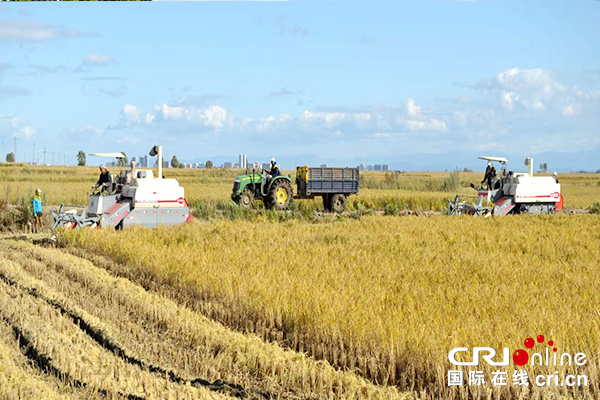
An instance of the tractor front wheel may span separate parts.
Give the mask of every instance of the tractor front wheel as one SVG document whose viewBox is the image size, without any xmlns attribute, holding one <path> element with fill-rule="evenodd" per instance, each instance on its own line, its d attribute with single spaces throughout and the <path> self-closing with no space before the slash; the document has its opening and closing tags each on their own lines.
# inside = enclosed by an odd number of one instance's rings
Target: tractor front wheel
<svg viewBox="0 0 600 400">
<path fill-rule="evenodd" d="M 330 199 L 330 211 L 338 213 L 342 213 L 345 210 L 346 206 L 346 198 L 344 194 L 334 194 Z"/>
<path fill-rule="evenodd" d="M 281 179 L 276 180 L 271 187 L 269 195 L 269 202 L 270 208 L 277 210 L 287 210 L 292 201 L 293 196 L 293 192 L 292 188 L 290 184 L 287 180 Z"/>
<path fill-rule="evenodd" d="M 252 208 L 254 200 L 254 193 L 248 189 L 244 189 L 241 193 L 237 198 L 237 201 L 236 201 L 240 208 L 244 208 L 247 209 Z"/>
</svg>

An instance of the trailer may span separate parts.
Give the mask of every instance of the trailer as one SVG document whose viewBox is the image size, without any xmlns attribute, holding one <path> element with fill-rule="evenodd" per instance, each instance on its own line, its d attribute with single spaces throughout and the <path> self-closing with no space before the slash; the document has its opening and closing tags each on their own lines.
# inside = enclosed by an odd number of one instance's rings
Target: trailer
<svg viewBox="0 0 600 400">
<path fill-rule="evenodd" d="M 359 193 L 359 168 L 312 167 L 305 166 L 303 167 L 297 167 L 296 181 L 297 189 L 297 196 L 294 198 L 303 199 L 311 199 L 317 197 L 322 197 L 325 210 L 340 213 L 345 210 L 347 199 L 350 195 Z"/>
<path fill-rule="evenodd" d="M 237 176 L 234 181 L 231 198 L 242 208 L 252 208 L 255 199 L 261 199 L 267 208 L 282 210 L 288 209 L 293 199 L 312 199 L 316 197 L 322 197 L 325 210 L 340 213 L 345 210 L 348 195 L 359 193 L 359 168 L 311 168 L 306 166 L 297 168 L 296 183 L 297 187 L 296 196 L 294 196 L 290 176 L 286 175 L 271 176 L 265 172 L 247 171 L 246 175 Z"/>
</svg>

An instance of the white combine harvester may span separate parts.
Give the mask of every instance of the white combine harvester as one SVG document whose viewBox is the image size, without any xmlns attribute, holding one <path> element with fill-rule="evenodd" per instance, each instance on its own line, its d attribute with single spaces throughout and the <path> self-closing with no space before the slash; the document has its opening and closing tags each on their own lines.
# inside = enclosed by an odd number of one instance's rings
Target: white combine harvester
<svg viewBox="0 0 600 400">
<path fill-rule="evenodd" d="M 474 184 L 470 186 L 478 191 L 477 202 L 464 201 L 457 193 L 455 200 L 449 200 L 449 215 L 460 215 L 465 214 L 479 216 L 503 216 L 511 213 L 516 214 L 524 213 L 537 214 L 552 214 L 557 210 L 562 210 L 563 198 L 560 192 L 560 185 L 552 176 L 533 176 L 533 158 L 526 158 L 525 165 L 529 167 L 528 173 L 507 171 L 506 167 L 507 159 L 503 157 L 478 157 L 489 162 L 498 162 L 502 165 L 501 176 L 493 178 L 491 189 L 477 188 Z"/>
<path fill-rule="evenodd" d="M 65 206 L 61 204 L 59 210 L 50 210 L 55 220 L 51 228 L 64 227 L 71 229 L 82 227 L 113 227 L 119 229 L 135 225 L 154 227 L 160 224 L 167 225 L 183 224 L 193 219 L 184 196 L 184 188 L 180 186 L 176 179 L 164 179 L 162 175 L 162 146 L 154 146 L 150 152 L 150 156 L 157 156 L 158 176 L 155 177 L 151 169 L 135 169 L 123 172 L 110 183 L 100 187 L 98 191 L 90 195 L 88 206 L 83 208 L 82 212 L 78 214 L 77 209 L 65 210 Z M 92 156 L 124 158 L 123 153 L 93 153 Z"/>
</svg>

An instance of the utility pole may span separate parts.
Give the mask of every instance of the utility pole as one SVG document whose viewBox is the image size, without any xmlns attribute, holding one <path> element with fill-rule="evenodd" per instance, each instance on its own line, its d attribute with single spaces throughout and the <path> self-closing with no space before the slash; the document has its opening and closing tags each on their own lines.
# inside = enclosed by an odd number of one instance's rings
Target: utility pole
<svg viewBox="0 0 600 400">
<path fill-rule="evenodd" d="M 14 155 L 15 161 L 16 163 L 17 151 L 17 136 L 15 133 L 14 138 Z"/>
<path fill-rule="evenodd" d="M 59 151 L 58 156 L 58 160 L 57 161 L 59 166 L 60 164 L 61 154 Z"/>
<path fill-rule="evenodd" d="M 35 164 L 35 140 L 33 140 L 33 144 L 32 157 L 32 165 Z"/>
<path fill-rule="evenodd" d="M 44 157 L 43 155 L 43 162 L 45 166 L 46 163 L 46 147 L 44 147 L 43 153 Z"/>
<path fill-rule="evenodd" d="M 38 149 L 37 158 L 37 165 L 40 165 L 40 152 Z"/>
</svg>

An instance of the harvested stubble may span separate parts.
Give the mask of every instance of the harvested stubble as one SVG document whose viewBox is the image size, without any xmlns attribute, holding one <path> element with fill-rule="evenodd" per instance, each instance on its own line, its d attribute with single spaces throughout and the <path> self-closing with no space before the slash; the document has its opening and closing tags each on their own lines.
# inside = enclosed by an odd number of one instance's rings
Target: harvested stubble
<svg viewBox="0 0 600 400">
<path fill-rule="evenodd" d="M 171 301 L 150 293 L 125 279 L 117 279 L 86 261 L 54 249 L 46 249 L 19 242 L 0 242 L 0 271 L 4 283 L 0 288 L 0 299 L 4 292 L 11 292 L 22 300 L 12 306 L 0 301 L 0 311 L 23 326 L 25 322 L 37 317 L 38 325 L 47 327 L 39 336 L 34 323 L 24 326 L 44 353 L 60 357 L 57 362 L 72 378 L 85 382 L 87 386 L 111 392 L 131 393 L 146 398 L 166 398 L 170 390 L 176 398 L 194 397 L 193 391 L 201 398 L 219 398 L 220 393 L 242 395 L 246 398 L 319 399 L 399 399 L 403 397 L 395 388 L 377 387 L 350 373 L 336 371 L 326 363 L 317 362 L 301 354 L 282 349 L 275 344 L 266 344 L 257 338 L 233 332 Z M 116 374 L 114 380 L 101 372 L 108 368 Z M 87 341 L 89 353 L 78 344 Z M 18 316 L 16 307 L 20 307 L 25 316 Z M 154 381 L 162 381 L 156 390 Z M 34 302 L 39 309 L 31 312 Z"/>
<path fill-rule="evenodd" d="M 575 392 L 563 388 L 541 391 L 535 387 L 529 389 L 541 396 L 598 395 L 598 358 L 600 351 L 596 309 L 600 303 L 600 281 L 596 264 L 600 257 L 599 216 L 511 216 L 499 219 L 451 218 L 443 216 L 428 218 L 365 217 L 359 221 L 349 220 L 333 224 L 231 222 L 201 223 L 177 228 L 135 229 L 119 233 L 91 231 L 68 232 L 63 244 L 110 257 L 105 267 L 198 308 L 209 316 L 242 331 L 250 331 L 361 374 L 376 383 L 397 385 L 401 390 L 423 390 L 451 397 L 460 395 L 445 384 L 449 349 L 467 344 L 517 348 L 525 337 L 543 333 L 559 343 L 561 351 L 586 353 L 591 362 L 576 371 L 589 375 L 591 386 Z M 516 389 L 502 388 L 493 390 L 507 397 L 520 395 Z M 460 396 L 487 397 L 484 388 Z"/>
</svg>

